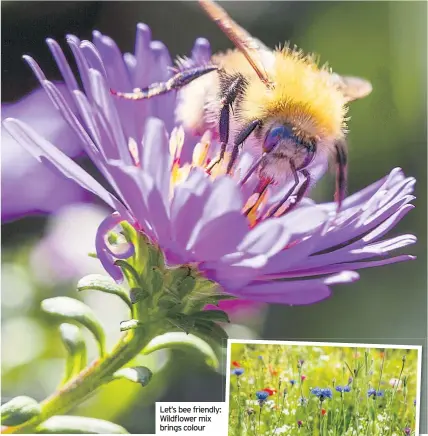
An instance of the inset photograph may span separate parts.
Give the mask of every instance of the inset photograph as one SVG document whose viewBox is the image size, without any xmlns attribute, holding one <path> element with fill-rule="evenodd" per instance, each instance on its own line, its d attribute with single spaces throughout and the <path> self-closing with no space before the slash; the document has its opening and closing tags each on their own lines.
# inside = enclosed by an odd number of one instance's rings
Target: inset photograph
<svg viewBox="0 0 428 436">
<path fill-rule="evenodd" d="M 415 346 L 350 344 L 260 341 L 229 341 L 228 360 L 230 369 L 227 380 L 227 398 L 229 413 L 228 436 L 273 436 L 277 435 L 326 436 L 386 436 L 419 435 L 419 410 L 421 363 L 421 347 Z"/>
</svg>

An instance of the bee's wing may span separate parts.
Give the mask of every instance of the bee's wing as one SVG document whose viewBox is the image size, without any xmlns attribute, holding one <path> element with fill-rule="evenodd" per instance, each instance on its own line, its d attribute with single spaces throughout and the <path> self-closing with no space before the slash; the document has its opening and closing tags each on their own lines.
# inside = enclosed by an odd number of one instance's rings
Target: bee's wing
<svg viewBox="0 0 428 436">
<path fill-rule="evenodd" d="M 338 88 L 343 94 L 346 98 L 348 102 L 363 98 L 370 94 L 372 90 L 372 86 L 370 82 L 364 79 L 356 77 L 348 76 L 341 76 L 336 73 L 331 74 L 331 78 Z"/>
<path fill-rule="evenodd" d="M 269 85 L 270 81 L 263 62 L 262 59 L 261 52 L 269 50 L 261 42 L 254 38 L 234 21 L 226 12 L 223 8 L 211 0 L 199 0 L 199 3 L 208 15 L 220 28 L 233 43 L 237 49 L 241 51 L 264 84 Z"/>
</svg>

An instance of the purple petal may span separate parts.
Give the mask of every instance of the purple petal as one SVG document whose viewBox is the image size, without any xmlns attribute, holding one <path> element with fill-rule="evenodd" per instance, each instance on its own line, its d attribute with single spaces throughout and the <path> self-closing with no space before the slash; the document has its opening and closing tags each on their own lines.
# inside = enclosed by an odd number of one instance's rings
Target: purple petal
<svg viewBox="0 0 428 436">
<path fill-rule="evenodd" d="M 88 72 L 89 68 L 88 64 L 80 48 L 80 40 L 73 35 L 68 35 L 66 39 L 69 46 L 72 52 L 78 68 L 79 76 L 82 81 L 85 93 L 90 101 L 92 101 L 92 94 L 90 81 Z"/>
<path fill-rule="evenodd" d="M 242 198 L 237 186 L 230 177 L 222 177 L 216 179 L 213 183 L 213 189 L 205 205 L 200 221 L 196 224 L 189 241 L 186 249 L 194 252 L 194 254 L 199 260 L 204 261 L 213 259 L 234 251 L 248 230 L 247 218 L 241 214 L 242 204 Z"/>
<path fill-rule="evenodd" d="M 170 68 L 172 65 L 171 59 L 167 48 L 161 41 L 153 41 L 150 45 L 153 59 L 150 79 L 152 83 L 167 81 L 171 76 Z M 167 131 L 171 131 L 174 126 L 174 116 L 175 94 L 175 90 L 165 95 L 159 96 L 151 101 L 152 112 L 152 116 L 162 119 L 164 121 Z"/>
<path fill-rule="evenodd" d="M 98 196 L 112 208 L 120 211 L 124 208 L 117 199 L 103 187 L 85 171 L 53 145 L 40 136 L 32 129 L 24 123 L 18 120 L 12 119 L 5 119 L 4 126 L 15 139 L 34 156 L 45 164 L 49 162 L 62 173 L 66 177 L 74 180 L 87 190 Z"/>
<path fill-rule="evenodd" d="M 341 263 L 332 265 L 328 265 L 317 268 L 310 269 L 290 270 L 286 272 L 263 277 L 267 279 L 291 278 L 315 276 L 342 272 L 344 269 L 349 270 L 356 270 L 387 265 L 405 261 L 414 260 L 416 257 L 408 255 L 401 255 L 392 258 L 388 258 L 376 261 L 359 262 Z"/>
<path fill-rule="evenodd" d="M 320 279 L 315 279 L 300 281 L 285 281 L 263 282 L 257 283 L 247 286 L 240 291 L 235 291 L 234 294 L 238 296 L 245 296 L 246 299 L 254 301 L 262 301 L 270 303 L 276 303 L 294 305 L 301 305 L 312 304 L 328 298 L 331 294 L 329 286 L 344 283 L 351 283 L 359 279 L 359 275 L 352 271 L 342 271 L 339 274 Z"/>
<path fill-rule="evenodd" d="M 137 26 L 137 30 L 135 46 L 135 61 L 136 63 L 133 76 L 133 88 L 143 88 L 151 84 L 150 78 L 153 59 L 153 55 L 150 48 L 151 38 L 151 33 L 149 28 L 145 24 L 139 23 Z M 137 143 L 141 142 L 143 134 L 143 127 L 145 124 L 148 117 L 152 116 L 151 107 L 151 100 L 142 100 L 138 101 L 134 101 L 134 110 L 138 117 L 137 123 L 138 135 L 135 139 Z"/>
<path fill-rule="evenodd" d="M 91 82 L 92 92 L 94 100 L 100 111 L 104 116 L 109 126 L 119 154 L 120 158 L 125 164 L 130 165 L 133 163 L 129 152 L 127 140 L 125 139 L 118 113 L 113 103 L 111 95 L 104 78 L 101 73 L 92 69 L 89 71 L 89 75 Z"/>
<path fill-rule="evenodd" d="M 152 60 L 152 55 L 150 47 L 151 39 L 151 32 L 149 27 L 142 23 L 138 23 L 137 28 L 135 50 L 136 67 L 133 79 L 133 88 L 141 88 L 150 85 L 150 71 Z"/>
<path fill-rule="evenodd" d="M 174 187 L 174 195 L 171 204 L 171 225 L 174 239 L 182 246 L 186 247 L 192 232 L 197 223 L 201 218 L 204 207 L 210 195 L 212 188 L 207 176 L 201 169 L 192 169 L 186 180 Z"/>
<path fill-rule="evenodd" d="M 109 232 L 117 226 L 121 220 L 120 215 L 116 213 L 112 213 L 114 214 L 107 216 L 104 221 L 99 226 L 97 231 L 95 244 L 98 258 L 105 269 L 111 277 L 119 283 L 123 281 L 123 275 L 120 268 L 114 264 L 115 260 L 111 253 L 110 249 L 108 247 L 106 242 L 106 238 Z"/>
<path fill-rule="evenodd" d="M 194 46 L 192 50 L 192 61 L 197 65 L 203 65 L 209 62 L 211 58 L 211 49 L 210 44 L 208 40 L 204 38 L 198 38 L 195 42 Z"/>
<path fill-rule="evenodd" d="M 103 61 L 100 54 L 94 44 L 90 41 L 84 40 L 80 45 L 81 51 L 85 58 L 88 64 L 88 68 L 94 69 L 100 72 L 103 76 L 103 77 L 107 79 L 107 73 L 104 66 Z"/>
<path fill-rule="evenodd" d="M 164 124 L 161 120 L 154 118 L 149 118 L 146 124 L 142 147 L 139 151 L 142 160 L 141 165 L 142 170 L 148 174 L 153 180 L 157 189 L 164 200 L 165 208 L 169 197 L 170 182 L 171 166 L 172 162 L 169 150 L 169 145 L 168 136 Z"/>
<path fill-rule="evenodd" d="M 290 239 L 290 234 L 288 233 L 284 224 L 284 219 L 277 219 L 273 218 L 262 222 L 249 232 L 244 238 L 236 250 L 253 255 L 263 254 L 267 257 L 270 257 L 282 250 L 286 246 Z"/>
<path fill-rule="evenodd" d="M 121 53 L 114 40 L 107 36 L 95 31 L 93 34 L 94 43 L 100 54 L 107 75 L 106 82 L 109 86 L 109 88 L 123 92 L 130 92 L 133 88 L 130 75 L 127 69 Z M 131 138 L 137 138 L 136 121 L 136 115 L 134 102 L 118 98 L 114 98 L 114 103 L 126 139 Z"/>
</svg>

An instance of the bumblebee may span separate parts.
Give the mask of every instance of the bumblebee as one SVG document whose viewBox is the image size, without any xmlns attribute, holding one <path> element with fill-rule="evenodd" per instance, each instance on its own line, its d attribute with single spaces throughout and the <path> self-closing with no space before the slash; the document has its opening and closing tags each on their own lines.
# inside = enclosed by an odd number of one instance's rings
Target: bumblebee
<svg viewBox="0 0 428 436">
<path fill-rule="evenodd" d="M 186 129 L 201 134 L 207 130 L 212 131 L 221 144 L 219 155 L 211 164 L 211 168 L 227 158 L 227 172 L 231 174 L 243 145 L 254 157 L 254 163 L 240 183 L 244 183 L 255 171 L 262 182 L 260 190 L 264 190 L 269 184 L 283 184 L 290 183 L 291 187 L 276 208 L 280 208 L 293 194 L 295 205 L 299 202 L 314 179 L 314 172 L 323 173 L 331 159 L 336 165 L 336 188 L 335 199 L 339 209 L 345 196 L 347 181 L 346 115 L 348 102 L 367 96 L 373 88 L 365 79 L 338 75 L 325 66 L 319 67 L 313 55 L 306 55 L 297 49 L 286 46 L 272 50 L 250 35 L 229 17 L 221 7 L 211 0 L 199 0 L 200 5 L 233 43 L 236 49 L 214 55 L 208 65 L 184 67 L 184 61 L 174 76 L 166 82 L 154 84 L 144 89 L 137 89 L 132 93 L 114 93 L 121 97 L 138 100 L 180 89 L 180 100 L 176 112 L 177 121 Z"/>
</svg>

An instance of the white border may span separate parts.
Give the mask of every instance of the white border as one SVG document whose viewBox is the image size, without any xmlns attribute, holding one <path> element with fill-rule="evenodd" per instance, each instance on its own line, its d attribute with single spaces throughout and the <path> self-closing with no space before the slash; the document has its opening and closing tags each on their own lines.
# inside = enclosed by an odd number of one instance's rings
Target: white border
<svg viewBox="0 0 428 436">
<path fill-rule="evenodd" d="M 231 344 L 260 344 L 308 346 L 329 347 L 334 347 L 341 348 L 345 347 L 366 348 L 404 349 L 408 350 L 410 349 L 418 351 L 417 376 L 416 396 L 417 404 L 415 428 L 415 433 L 419 435 L 420 419 L 421 385 L 422 359 L 422 346 L 408 345 L 396 345 L 352 343 L 330 342 L 317 342 L 295 341 L 260 340 L 240 340 L 228 339 L 227 348 L 226 388 L 226 396 L 225 400 L 228 426 L 227 429 L 227 435 L 229 432 L 229 407 L 230 385 L 230 378 L 231 374 L 230 370 L 231 362 Z"/>
</svg>

